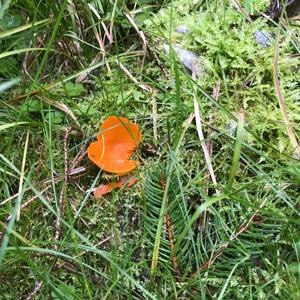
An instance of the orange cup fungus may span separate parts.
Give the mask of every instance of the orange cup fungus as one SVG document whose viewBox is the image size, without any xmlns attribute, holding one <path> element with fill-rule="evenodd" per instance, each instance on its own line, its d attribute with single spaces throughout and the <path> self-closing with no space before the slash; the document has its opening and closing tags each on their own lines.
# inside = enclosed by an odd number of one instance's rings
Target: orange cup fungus
<svg viewBox="0 0 300 300">
<path fill-rule="evenodd" d="M 94 190 L 94 195 L 96 198 L 100 198 L 102 196 L 111 192 L 116 188 L 121 188 L 125 183 L 127 187 L 131 187 L 133 185 L 138 181 L 136 178 L 132 177 L 128 179 L 128 177 L 126 176 L 122 178 L 121 181 L 114 183 L 112 182 L 107 184 L 101 185 Z"/>
<path fill-rule="evenodd" d="M 119 175 L 128 173 L 138 166 L 138 161 L 130 160 L 129 159 L 142 139 L 142 134 L 138 126 L 134 123 L 125 118 L 113 116 L 109 116 L 103 123 L 100 128 L 100 132 L 96 142 L 91 143 L 87 150 L 88 158 L 100 168 L 108 172 L 119 174 Z"/>
</svg>

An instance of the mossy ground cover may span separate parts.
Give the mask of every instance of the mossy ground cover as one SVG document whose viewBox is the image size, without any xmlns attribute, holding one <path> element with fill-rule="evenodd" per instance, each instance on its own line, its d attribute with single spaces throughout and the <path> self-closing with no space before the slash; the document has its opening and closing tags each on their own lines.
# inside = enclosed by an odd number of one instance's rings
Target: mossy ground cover
<svg viewBox="0 0 300 300">
<path fill-rule="evenodd" d="M 243 1 L 241 11 L 230 1 L 171 1 L 157 4 L 153 2 L 64 1 L 60 3 L 51 1 L 39 4 L 35 1 L 10 3 L 0 26 L 0 79 L 7 84 L 9 79 L 17 78 L 6 91 L 1 84 L 0 107 L 0 160 L 1 184 L 0 223 L 1 299 L 299 299 L 299 263 L 299 194 L 300 172 L 299 160 L 289 138 L 274 84 L 275 54 L 279 49 L 278 76 L 288 116 L 296 137 L 299 141 L 299 21 L 273 22 L 262 17 L 250 22 L 247 16 L 265 11 L 269 1 Z M 141 164 L 134 174 L 140 181 L 129 189 L 125 186 L 97 200 L 92 193 L 94 187 L 118 178 L 98 169 L 84 154 L 87 147 L 95 139 L 100 125 L 110 115 L 125 117 L 137 123 L 142 130 L 143 140 L 135 155 Z M 196 53 L 201 70 L 197 79 L 183 66 L 174 51 L 165 51 L 166 46 L 178 46 Z M 199 141 L 199 132 L 192 114 L 195 110 L 194 99 L 199 104 L 204 141 Z M 267 48 L 257 42 L 254 35 L 258 29 L 271 37 Z M 212 180 L 203 150 L 204 143 L 209 151 L 216 184 Z M 145 56 L 142 39 L 136 28 L 143 31 L 149 48 Z M 72 168 L 80 168 L 66 179 L 66 172 Z M 27 23 L 43 21 L 40 25 L 23 27 Z M 186 33 L 177 33 L 176 28 L 186 26 Z M 60 238 L 56 237 L 58 218 L 60 222 Z M 134 24 L 127 16 L 130 11 Z M 111 27 L 112 39 L 107 38 Z M 25 48 L 43 48 L 30 51 Z"/>
</svg>

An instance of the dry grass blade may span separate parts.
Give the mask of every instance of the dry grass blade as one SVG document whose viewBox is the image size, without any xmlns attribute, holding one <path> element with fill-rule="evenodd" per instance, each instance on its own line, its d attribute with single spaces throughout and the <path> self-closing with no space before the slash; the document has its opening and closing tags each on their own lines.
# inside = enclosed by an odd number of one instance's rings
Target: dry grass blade
<svg viewBox="0 0 300 300">
<path fill-rule="evenodd" d="M 28 148 L 29 138 L 29 131 L 27 131 L 26 139 L 25 144 L 25 145 L 22 162 L 21 170 L 21 174 L 19 183 L 19 187 L 18 192 L 19 196 L 18 197 L 20 198 L 22 194 L 23 185 L 24 179 L 25 168 L 27 152 Z M 21 200 L 17 201 L 17 208 L 16 221 L 19 221 L 20 217 L 20 201 Z"/>
<path fill-rule="evenodd" d="M 153 88 L 147 85 L 142 84 L 141 85 L 138 81 L 130 72 L 119 60 L 116 60 L 116 63 L 125 74 L 135 83 L 142 89 L 147 92 L 153 92 Z"/>
<path fill-rule="evenodd" d="M 211 137 L 213 134 L 214 132 L 215 131 L 211 128 L 215 126 L 216 120 L 216 107 L 214 106 L 210 119 L 211 119 L 211 125 L 208 130 L 208 137 Z M 217 101 L 220 95 L 221 80 L 218 80 L 213 90 L 213 94 L 212 97 Z M 207 215 L 207 211 L 205 210 L 199 219 L 199 223 L 201 224 L 201 228 L 205 228 L 206 226 Z M 210 157 L 212 156 L 213 148 L 213 141 L 211 140 L 206 143 L 208 151 Z M 207 179 L 209 179 L 209 172 L 210 171 L 206 172 L 205 177 Z M 206 237 L 205 236 L 205 230 L 203 230 L 202 233 L 202 238 Z M 208 194 L 209 190 L 208 188 L 204 191 Z"/>
<path fill-rule="evenodd" d="M 205 159 L 212 181 L 216 188 L 217 185 L 216 177 L 213 169 L 211 161 L 211 157 L 208 150 L 207 145 L 206 145 L 202 129 L 202 125 L 199 107 L 199 106 L 196 98 L 194 94 L 194 107 L 196 123 L 197 132 L 200 140 L 202 149 L 204 154 Z M 219 191 L 216 189 L 216 193 L 219 194 Z"/>
<path fill-rule="evenodd" d="M 76 125 L 80 126 L 76 117 L 72 111 L 64 104 L 54 100 L 48 98 L 44 96 L 38 96 L 39 98 L 50 105 L 51 105 L 64 112 L 68 115 L 75 121 Z"/>
<path fill-rule="evenodd" d="M 134 20 L 130 15 L 131 14 L 125 13 L 126 16 L 132 26 L 133 26 L 142 42 L 143 46 L 144 54 L 141 66 L 141 69 L 143 69 L 145 59 L 147 51 L 148 45 L 146 38 L 143 32 L 144 31 L 140 31 Z"/>
<path fill-rule="evenodd" d="M 279 48 L 280 28 L 281 22 L 280 22 L 278 27 L 276 36 L 275 41 L 274 60 L 273 69 L 273 76 L 275 89 L 279 104 L 283 117 L 287 132 L 288 135 L 291 143 L 294 149 L 294 153 L 297 158 L 300 158 L 300 148 L 296 137 L 294 131 L 293 127 L 289 119 L 286 107 L 283 96 L 281 92 L 279 80 L 278 69 Z"/>
</svg>

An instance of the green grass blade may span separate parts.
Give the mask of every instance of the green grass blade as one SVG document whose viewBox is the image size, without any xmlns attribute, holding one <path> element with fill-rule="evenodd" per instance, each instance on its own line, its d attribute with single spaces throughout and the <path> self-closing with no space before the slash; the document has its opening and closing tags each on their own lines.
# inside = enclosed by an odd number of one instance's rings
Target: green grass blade
<svg viewBox="0 0 300 300">
<path fill-rule="evenodd" d="M 5 1 L 1 4 L 0 2 L 0 21 L 2 21 L 2 19 L 6 10 L 7 10 L 11 2 L 11 0 L 5 0 L 7 1 L 3 0 Z"/>
<path fill-rule="evenodd" d="M 6 130 L 6 129 L 20 125 L 28 124 L 30 122 L 13 122 L 15 123 L 10 123 L 2 125 L 0 125 L 0 131 Z"/>
<path fill-rule="evenodd" d="M 236 173 L 238 168 L 240 159 L 241 153 L 242 144 L 245 139 L 245 135 L 246 131 L 245 132 L 242 120 L 239 119 L 237 125 L 236 134 L 236 138 L 233 157 L 231 168 L 230 171 L 227 185 L 227 189 L 230 189 L 232 186 L 234 179 Z"/>
<path fill-rule="evenodd" d="M 228 285 L 234 273 L 238 266 L 244 262 L 249 259 L 249 257 L 245 257 L 245 258 L 241 260 L 241 261 L 236 264 L 235 265 L 231 271 L 226 281 L 223 286 L 221 291 L 217 299 L 218 300 L 222 300 L 224 296 Z"/>
<path fill-rule="evenodd" d="M 35 47 L 33 48 L 25 48 L 9 51 L 5 52 L 0 54 L 0 59 L 14 55 L 28 52 L 33 51 L 45 51 L 48 49 L 44 48 L 39 48 Z"/>
<path fill-rule="evenodd" d="M 0 39 L 6 37 L 10 36 L 14 34 L 19 33 L 26 30 L 40 25 L 49 22 L 49 19 L 44 19 L 46 20 L 42 20 L 32 23 L 31 23 L 14 28 L 3 32 L 0 32 Z"/>
</svg>

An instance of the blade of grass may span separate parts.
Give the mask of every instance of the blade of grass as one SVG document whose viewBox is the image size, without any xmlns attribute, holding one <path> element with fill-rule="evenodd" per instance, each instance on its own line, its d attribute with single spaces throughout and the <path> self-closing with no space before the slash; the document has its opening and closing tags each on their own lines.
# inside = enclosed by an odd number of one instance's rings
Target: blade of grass
<svg viewBox="0 0 300 300">
<path fill-rule="evenodd" d="M 29 124 L 29 122 L 16 122 L 12 123 L 7 123 L 9 124 L 0 125 L 0 131 L 6 130 L 6 129 L 20 125 Z"/>
<path fill-rule="evenodd" d="M 62 17 L 63 19 L 64 9 L 66 8 L 67 4 L 67 0 L 64 0 L 62 4 L 60 4 L 60 11 L 54 26 L 50 39 L 47 46 L 46 51 L 40 64 L 38 69 L 35 74 L 34 80 L 37 81 L 40 76 L 48 57 L 50 51 L 53 44 L 54 44 L 57 33 L 61 23 Z"/>
<path fill-rule="evenodd" d="M 7 0 L 3 2 L 0 7 L 0 21 L 2 21 L 2 19 L 6 10 L 7 10 L 11 2 L 11 0 Z"/>
<path fill-rule="evenodd" d="M 16 78 L 12 79 L 1 84 L 0 85 L 0 94 L 4 92 L 4 91 L 8 89 L 14 85 L 20 82 L 21 80 L 21 78 Z"/>
<path fill-rule="evenodd" d="M 44 19 L 46 20 L 41 20 L 34 23 L 31 23 L 14 28 L 3 32 L 0 32 L 0 39 L 6 37 L 10 36 L 17 33 L 24 31 L 30 28 L 38 26 L 42 24 L 44 24 L 50 21 L 49 19 Z"/>
<path fill-rule="evenodd" d="M 246 257 L 241 260 L 241 261 L 236 264 L 235 265 L 231 271 L 226 281 L 223 286 L 221 291 L 217 299 L 218 300 L 222 300 L 224 296 L 228 285 L 234 273 L 238 266 L 250 258 L 248 257 Z"/>
<path fill-rule="evenodd" d="M 26 52 L 26 53 L 30 51 L 45 51 L 48 49 L 44 48 L 39 48 L 36 47 L 32 48 L 25 48 L 9 51 L 5 52 L 0 54 L 0 59 L 10 56 L 17 54 L 18 54 Z"/>
<path fill-rule="evenodd" d="M 22 195 L 21 191 L 23 190 L 23 183 L 24 179 L 25 167 L 27 153 L 29 138 L 29 131 L 27 131 L 27 133 L 24 150 L 23 155 L 22 164 L 20 174 L 19 189 L 19 193 L 13 213 L 11 214 L 11 218 L 8 225 L 5 233 L 3 239 L 0 249 L 0 266 L 3 260 L 5 251 L 8 244 L 10 235 L 14 225 L 16 219 L 19 220 L 20 208 L 20 203 L 22 199 Z"/>
<path fill-rule="evenodd" d="M 227 186 L 228 191 L 230 189 L 231 189 L 234 179 L 236 173 L 239 165 L 240 158 L 242 145 L 244 139 L 245 129 L 244 131 L 243 121 L 240 119 L 239 118 L 237 125 L 236 134 L 236 138 L 234 151 L 231 168 L 230 171 Z"/>
</svg>

